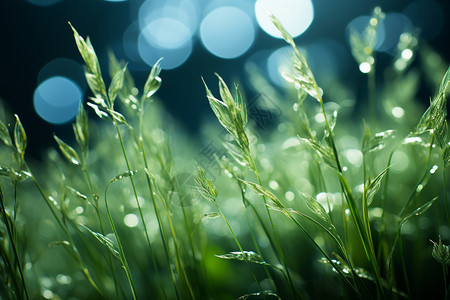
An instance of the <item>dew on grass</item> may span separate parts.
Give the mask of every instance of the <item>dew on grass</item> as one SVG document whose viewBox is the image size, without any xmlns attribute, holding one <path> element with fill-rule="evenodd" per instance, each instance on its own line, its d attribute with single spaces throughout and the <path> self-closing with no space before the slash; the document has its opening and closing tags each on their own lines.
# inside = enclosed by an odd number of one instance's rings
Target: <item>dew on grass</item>
<svg viewBox="0 0 450 300">
<path fill-rule="evenodd" d="M 436 166 L 435 164 L 430 170 L 429 172 L 432 174 L 434 174 L 438 168 L 437 164 Z"/>
<path fill-rule="evenodd" d="M 419 184 L 416 189 L 417 194 L 418 193 L 421 192 L 424 187 L 422 184 Z"/>
<path fill-rule="evenodd" d="M 419 137 L 409 137 L 405 139 L 404 138 L 403 144 L 419 144 L 423 143 L 423 140 Z"/>
</svg>

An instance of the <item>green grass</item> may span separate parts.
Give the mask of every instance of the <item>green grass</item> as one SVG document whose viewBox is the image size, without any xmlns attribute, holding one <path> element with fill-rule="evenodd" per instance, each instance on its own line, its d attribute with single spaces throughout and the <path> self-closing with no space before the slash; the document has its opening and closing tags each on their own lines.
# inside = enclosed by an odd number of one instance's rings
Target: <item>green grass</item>
<svg viewBox="0 0 450 300">
<path fill-rule="evenodd" d="M 276 19 L 272 20 L 292 49 L 292 72 L 283 75 L 292 85 L 282 92 L 272 88 L 254 65 L 246 66 L 251 87 L 267 100 L 279 111 L 276 123 L 261 129 L 253 119 L 244 91 L 236 87 L 232 91 L 218 74 L 218 91 L 208 88 L 214 84 L 204 81 L 206 97 L 219 124 L 205 124 L 203 131 L 204 143 L 191 139 L 162 109 L 156 93 L 162 83 L 160 64 L 156 63 L 142 87 L 137 87 L 125 64 L 110 54 L 109 79 L 103 76 L 93 45 L 72 27 L 77 47 L 86 65 L 85 72 L 92 95 L 81 108 L 73 125 L 74 143 L 69 144 L 55 136 L 56 149 L 49 149 L 42 161 L 27 161 L 27 136 L 18 116 L 10 119 L 6 113 L 0 125 L 1 148 L 0 191 L 0 299 L 148 299 L 319 299 L 323 298 L 364 299 L 421 299 L 430 295 L 447 298 L 450 254 L 445 242 L 450 239 L 446 172 L 450 164 L 446 100 L 450 76 L 450 68 L 436 62 L 436 53 L 417 44 L 417 37 L 404 33 L 391 66 L 383 70 L 386 82 L 375 82 L 376 59 L 374 52 L 376 25 L 384 16 L 380 9 L 374 9 L 373 21 L 362 35 L 352 34 L 352 52 L 358 64 L 370 63 L 367 85 L 368 109 L 355 116 L 352 94 L 338 79 L 322 91 L 308 64 L 307 59 Z M 422 108 L 416 98 L 419 69 L 411 65 L 414 59 L 425 61 L 422 74 L 431 74 L 436 92 L 427 108 Z M 400 55 L 411 50 L 412 56 Z"/>
</svg>

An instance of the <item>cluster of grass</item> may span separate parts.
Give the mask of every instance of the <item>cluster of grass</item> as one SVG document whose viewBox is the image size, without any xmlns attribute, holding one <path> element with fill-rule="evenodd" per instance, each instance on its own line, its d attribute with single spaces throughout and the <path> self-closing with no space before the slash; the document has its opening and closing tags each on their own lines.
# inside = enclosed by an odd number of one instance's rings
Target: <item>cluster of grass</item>
<svg viewBox="0 0 450 300">
<path fill-rule="evenodd" d="M 348 99 L 350 93 L 337 82 L 326 92 L 319 87 L 305 57 L 275 17 L 272 21 L 292 48 L 292 72 L 282 75 L 293 85 L 283 93 L 271 88 L 254 66 L 248 66 L 250 82 L 282 113 L 262 134 L 251 118 L 243 93 L 236 87 L 233 93 L 218 75 L 220 97 L 216 97 L 205 82 L 207 100 L 224 130 L 218 143 L 199 152 L 198 147 L 181 132 L 161 109 L 154 96 L 161 84 L 159 61 L 155 64 L 141 91 L 137 88 L 125 64 L 110 56 L 108 88 L 91 42 L 81 37 L 73 27 L 76 44 L 86 65 L 85 74 L 92 93 L 87 105 L 103 122 L 92 121 L 82 104 L 73 127 L 76 144 L 72 146 L 55 136 L 58 151 L 50 150 L 43 162 L 26 162 L 27 137 L 18 115 L 10 122 L 0 122 L 0 137 L 6 147 L 1 147 L 0 188 L 0 299 L 111 299 L 115 298 L 196 299 L 297 299 L 342 298 L 381 299 L 422 298 L 428 295 L 448 296 L 447 269 L 450 262 L 449 248 L 441 241 L 450 239 L 445 172 L 450 164 L 450 147 L 447 136 L 446 93 L 450 80 L 450 71 L 439 65 L 433 69 L 440 74 L 436 93 L 421 117 L 420 105 L 414 101 L 419 73 L 409 68 L 418 50 L 417 39 L 409 34 L 403 35 L 398 46 L 398 54 L 386 72 L 387 82 L 379 89 L 376 85 L 374 48 L 377 25 L 384 14 L 377 8 L 367 29 L 362 35 L 353 32 L 351 41 L 353 54 L 358 63 L 367 65 L 369 110 L 363 113 L 369 121 L 353 116 L 353 105 L 347 101 L 328 102 L 323 96 Z M 424 55 L 431 58 L 430 49 L 422 48 Z M 220 168 L 220 172 L 212 172 L 211 165 Z M 262 108 L 269 114 L 272 108 L 267 106 Z"/>
</svg>

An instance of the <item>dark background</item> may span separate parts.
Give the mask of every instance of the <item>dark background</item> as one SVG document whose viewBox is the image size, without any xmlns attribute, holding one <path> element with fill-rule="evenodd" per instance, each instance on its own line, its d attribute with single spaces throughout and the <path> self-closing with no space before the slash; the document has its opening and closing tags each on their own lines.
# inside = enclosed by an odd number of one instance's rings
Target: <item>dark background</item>
<svg viewBox="0 0 450 300">
<path fill-rule="evenodd" d="M 127 60 L 120 41 L 126 28 L 132 21 L 133 10 L 137 10 L 142 1 L 136 0 L 116 3 L 97 0 L 66 0 L 52 6 L 42 7 L 31 4 L 23 0 L 0 0 L 0 96 L 9 108 L 9 113 L 18 113 L 27 132 L 30 154 L 37 157 L 42 149 L 53 142 L 52 132 L 64 137 L 72 137 L 70 125 L 52 125 L 41 119 L 33 109 L 33 93 L 37 85 L 37 76 L 42 67 L 51 60 L 60 57 L 70 58 L 81 63 L 81 58 L 77 51 L 72 33 L 67 23 L 71 22 L 82 36 L 90 36 L 106 75 L 107 50 L 112 49 L 119 58 Z M 211 54 L 204 48 L 199 39 L 195 39 L 193 53 L 186 63 L 175 69 L 162 72 L 163 85 L 158 94 L 168 111 L 175 116 L 194 134 L 198 128 L 201 117 L 210 114 L 201 79 L 202 75 L 211 85 L 216 82 L 213 76 L 214 71 L 220 73 L 226 81 L 245 78 L 244 63 L 253 54 L 260 50 L 273 50 L 285 45 L 283 41 L 275 39 L 258 29 L 255 42 L 247 53 L 237 59 L 229 60 L 220 59 Z M 386 12 L 400 12 L 412 1 L 357 1 L 315 0 L 313 3 L 315 16 L 312 24 L 308 30 L 295 40 L 299 44 L 312 42 L 317 39 L 330 38 L 345 41 L 345 27 L 353 19 L 361 15 L 369 15 L 374 7 L 378 5 Z M 441 5 L 444 23 L 441 32 L 435 37 L 429 40 L 424 34 L 421 38 L 441 54 L 448 63 L 450 59 L 449 43 L 450 39 L 450 0 L 436 1 Z M 345 75 L 353 85 L 365 84 L 365 77 L 357 71 L 357 63 L 352 59 L 348 48 L 349 71 Z M 150 67 L 130 64 L 130 69 L 135 77 L 138 87 L 144 82 Z M 427 18 L 424 11 L 424 18 L 414 25 L 418 27 L 425 22 L 435 22 L 432 16 Z M 424 100 L 428 101 L 431 91 Z"/>
</svg>

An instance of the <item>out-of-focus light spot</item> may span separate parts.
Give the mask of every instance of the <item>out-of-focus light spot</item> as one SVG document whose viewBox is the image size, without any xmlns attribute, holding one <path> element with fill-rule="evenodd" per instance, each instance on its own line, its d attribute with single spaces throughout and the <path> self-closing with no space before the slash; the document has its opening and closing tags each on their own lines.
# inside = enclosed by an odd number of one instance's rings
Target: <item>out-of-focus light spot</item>
<svg viewBox="0 0 450 300">
<path fill-rule="evenodd" d="M 196 31 L 198 26 L 198 6 L 195 1 L 189 0 L 179 0 L 153 1 L 147 0 L 139 7 L 139 28 L 129 27 L 125 33 L 123 38 L 125 51 L 130 58 L 132 57 L 136 58 L 136 52 L 138 52 L 138 56 L 146 63 L 151 66 L 160 58 L 164 58 L 161 64 L 162 69 L 173 69 L 184 63 L 188 58 L 192 51 L 192 38 Z"/>
<path fill-rule="evenodd" d="M 364 62 L 359 65 L 360 72 L 361 71 L 363 73 L 368 73 L 370 72 L 372 68 L 370 64 L 368 62 Z"/>
<path fill-rule="evenodd" d="M 171 49 L 175 49 L 180 47 L 189 41 L 192 35 L 189 29 L 186 25 L 179 21 L 174 19 L 168 18 L 160 18 L 151 22 L 145 27 L 142 30 L 142 34 L 146 39 L 149 44 L 155 47 Z"/>
<path fill-rule="evenodd" d="M 280 33 L 273 24 L 268 15 L 269 12 L 276 17 L 291 36 L 295 38 L 304 32 L 309 27 L 313 20 L 314 16 L 314 11 L 312 2 L 309 0 L 257 0 L 255 4 L 255 13 L 257 21 L 262 29 L 271 36 L 278 38 L 282 38 Z"/>
<path fill-rule="evenodd" d="M 285 196 L 286 200 L 291 201 L 293 201 L 295 197 L 295 194 L 291 191 L 287 191 L 285 194 Z"/>
<path fill-rule="evenodd" d="M 411 22 L 408 17 L 403 14 L 397 13 L 387 13 L 383 21 L 384 31 L 385 34 L 383 42 L 376 50 L 381 51 L 391 52 L 397 45 L 399 41 L 401 35 L 406 32 L 410 32 L 413 30 L 413 26 Z"/>
<path fill-rule="evenodd" d="M 72 282 L 72 278 L 70 276 L 63 274 L 59 274 L 56 276 L 56 280 L 58 283 L 63 285 L 66 284 L 66 285 L 71 283 Z"/>
<path fill-rule="evenodd" d="M 83 91 L 87 90 L 87 86 L 83 68 L 79 63 L 71 59 L 65 58 L 56 58 L 48 63 L 43 67 L 41 69 L 38 74 L 37 79 L 38 85 L 44 81 L 49 78 L 56 76 L 61 76 L 69 78 L 75 82 L 81 89 Z"/>
<path fill-rule="evenodd" d="M 407 6 L 403 12 L 410 19 L 414 25 L 420 29 L 420 37 L 426 40 L 430 40 L 437 36 L 441 31 L 443 27 L 444 23 L 444 15 L 442 6 L 436 2 L 431 0 L 419 0 L 413 2 Z"/>
<path fill-rule="evenodd" d="M 42 292 L 42 296 L 46 299 L 52 299 L 54 297 L 54 293 L 51 291 L 47 289 L 44 289 Z"/>
<path fill-rule="evenodd" d="M 350 41 L 350 36 L 353 30 L 360 34 L 361 35 L 363 34 L 372 18 L 369 16 L 360 16 L 350 21 L 346 28 L 346 37 L 347 41 Z M 376 35 L 376 41 L 375 50 L 378 50 L 383 43 L 385 39 L 385 32 L 384 23 L 382 22 L 378 25 Z M 371 51 L 370 47 L 368 50 Z"/>
<path fill-rule="evenodd" d="M 430 169 L 430 173 L 433 174 L 435 173 L 438 168 L 438 167 L 439 166 L 435 165 Z"/>
<path fill-rule="evenodd" d="M 179 23 L 174 26 L 178 26 L 181 24 L 188 29 L 189 33 L 188 35 L 190 39 L 197 29 L 199 21 L 199 9 L 197 1 L 189 0 L 173 0 L 159 1 L 147 0 L 139 7 L 139 24 L 141 31 L 150 24 L 157 20 L 162 19 L 177 21 Z M 155 28 L 156 32 L 162 29 L 160 28 Z M 164 30 L 173 30 L 173 28 L 163 29 Z M 185 36 L 181 36 L 183 39 Z"/>
<path fill-rule="evenodd" d="M 394 66 L 396 70 L 400 71 L 404 70 L 407 66 L 407 63 L 403 60 L 396 60 L 394 64 Z"/>
<path fill-rule="evenodd" d="M 84 212 L 84 208 L 82 206 L 78 206 L 77 208 L 76 206 L 75 212 L 78 214 L 80 214 Z"/>
<path fill-rule="evenodd" d="M 333 202 L 335 202 L 334 195 L 329 193 L 328 193 L 323 192 L 316 195 L 316 200 L 320 203 L 327 213 L 331 212 L 330 211 L 330 209 L 333 210 Z"/>
<path fill-rule="evenodd" d="M 314 118 L 316 122 L 321 123 L 323 123 L 325 121 L 325 117 L 324 117 L 323 113 L 320 113 L 316 114 Z"/>
<path fill-rule="evenodd" d="M 61 2 L 61 0 L 26 0 L 30 3 L 39 6 L 50 6 L 55 4 L 59 2 Z"/>
<path fill-rule="evenodd" d="M 71 121 L 76 116 L 83 93 L 78 85 L 70 79 L 62 76 L 54 76 L 41 83 L 34 92 L 34 107 L 39 116 L 48 122 L 55 124 L 62 124 Z"/>
<path fill-rule="evenodd" d="M 282 77 L 281 73 L 293 73 L 293 68 L 289 56 L 291 52 L 291 47 L 283 47 L 274 51 L 267 59 L 267 72 L 271 81 L 277 85 L 281 87 L 285 87 L 290 84 Z"/>
<path fill-rule="evenodd" d="M 404 109 L 400 107 L 394 107 L 392 110 L 392 115 L 396 118 L 401 118 L 403 117 L 405 112 L 404 113 Z"/>
<path fill-rule="evenodd" d="M 240 9 L 233 7 L 226 6 L 215 9 L 206 16 L 201 23 L 200 28 L 200 37 L 203 44 L 207 50 L 216 56 L 227 59 L 237 58 L 246 52 L 250 48 L 254 41 L 255 37 L 255 30 L 252 20 L 249 15 Z"/>
<path fill-rule="evenodd" d="M 402 173 L 408 169 L 409 165 L 409 159 L 408 155 L 404 152 L 399 150 L 399 151 L 394 152 L 393 156 L 392 157 L 392 161 L 391 168 L 393 172 L 398 173 Z"/>
<path fill-rule="evenodd" d="M 136 215 L 134 214 L 127 214 L 124 218 L 124 224 L 128 227 L 136 227 L 138 224 L 138 219 Z"/>
<path fill-rule="evenodd" d="M 401 55 L 403 59 L 407 60 L 411 59 L 413 55 L 413 51 L 410 49 L 406 49 L 402 51 Z"/>
<path fill-rule="evenodd" d="M 363 156 L 361 151 L 357 149 L 350 149 L 346 151 L 346 157 L 349 162 L 354 165 L 358 167 L 362 164 Z"/>
<path fill-rule="evenodd" d="M 273 180 L 272 179 L 269 183 L 270 188 L 274 190 L 278 189 L 279 188 L 279 184 L 275 181 Z"/>
<path fill-rule="evenodd" d="M 149 65 L 152 66 L 162 57 L 161 66 L 164 69 L 173 69 L 178 67 L 184 63 L 188 59 L 192 52 L 192 44 L 191 40 L 190 40 L 179 48 L 173 49 L 155 47 L 149 44 L 146 38 L 141 34 L 140 34 L 138 38 L 138 48 L 139 54 L 142 60 Z"/>
</svg>

